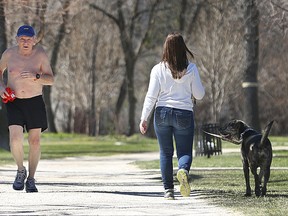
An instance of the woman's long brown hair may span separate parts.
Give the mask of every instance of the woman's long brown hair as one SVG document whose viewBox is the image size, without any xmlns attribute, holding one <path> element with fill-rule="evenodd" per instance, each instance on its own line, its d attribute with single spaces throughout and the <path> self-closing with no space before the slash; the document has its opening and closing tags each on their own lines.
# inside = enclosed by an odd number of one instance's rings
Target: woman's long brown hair
<svg viewBox="0 0 288 216">
<path fill-rule="evenodd" d="M 176 32 L 168 35 L 165 41 L 163 49 L 163 53 L 162 60 L 163 62 L 167 62 L 171 71 L 172 75 L 174 79 L 180 79 L 183 75 L 182 71 L 186 70 L 189 63 L 187 56 L 187 52 L 191 55 L 192 59 L 194 56 L 192 52 L 188 49 L 181 34 L 180 34 Z"/>
</svg>

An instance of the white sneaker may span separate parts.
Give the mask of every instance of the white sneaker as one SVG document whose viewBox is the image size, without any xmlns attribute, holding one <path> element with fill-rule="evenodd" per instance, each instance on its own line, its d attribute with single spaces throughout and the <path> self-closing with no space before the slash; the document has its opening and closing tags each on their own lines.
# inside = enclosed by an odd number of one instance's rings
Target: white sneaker
<svg viewBox="0 0 288 216">
<path fill-rule="evenodd" d="M 190 195 L 191 190 L 190 185 L 188 179 L 188 171 L 184 169 L 179 169 L 177 173 L 177 178 L 180 184 L 180 192 L 183 197 L 189 197 Z"/>
</svg>

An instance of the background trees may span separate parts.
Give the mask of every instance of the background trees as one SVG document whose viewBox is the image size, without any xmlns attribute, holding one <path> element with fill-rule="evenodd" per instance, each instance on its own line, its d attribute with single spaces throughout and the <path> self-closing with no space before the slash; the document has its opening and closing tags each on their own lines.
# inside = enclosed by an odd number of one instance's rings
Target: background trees
<svg viewBox="0 0 288 216">
<path fill-rule="evenodd" d="M 24 23 L 32 24 L 38 32 L 39 42 L 48 52 L 56 79 L 52 88 L 45 88 L 44 92 L 49 118 L 49 127 L 51 131 L 73 132 L 93 135 L 116 133 L 131 135 L 138 130 L 138 124 L 152 66 L 161 60 L 162 46 L 166 35 L 172 31 L 181 31 L 188 46 L 195 52 L 195 61 L 199 68 L 200 74 L 206 89 L 206 95 L 203 101 L 196 102 L 195 116 L 198 124 L 210 122 L 224 122 L 233 118 L 252 119 L 259 114 L 259 128 L 272 119 L 278 120 L 272 132 L 276 134 L 287 134 L 287 84 L 288 79 L 287 70 L 287 4 L 286 0 L 242 1 L 184 0 L 177 1 L 169 0 L 109 0 L 88 0 L 84 1 L 60 0 L 51 1 L 43 0 L 0 0 L 0 37 L 1 53 L 5 48 L 4 43 L 11 47 L 15 42 L 14 36 L 18 27 Z M 242 83 L 245 79 L 245 69 L 248 65 L 247 60 L 252 51 L 246 49 L 247 27 L 252 16 L 245 14 L 248 2 L 252 2 L 259 12 L 258 29 L 258 66 L 249 71 L 257 74 L 256 80 L 258 84 L 257 91 L 249 98 L 242 87 Z M 258 108 L 252 112 L 251 117 L 246 117 L 245 110 L 254 105 L 258 96 Z M 249 102 L 244 99 L 251 98 Z M 2 119 L 0 124 L 5 124 Z"/>
<path fill-rule="evenodd" d="M 128 94 L 128 128 L 127 135 L 132 135 L 135 130 L 135 113 L 136 103 L 134 79 L 135 65 L 139 56 L 141 54 L 143 47 L 148 39 L 148 34 L 151 27 L 157 5 L 159 4 L 159 0 L 153 1 L 139 1 L 141 0 L 132 1 L 127 5 L 123 0 L 116 0 L 111 6 L 111 2 L 106 1 L 103 8 L 95 3 L 89 5 L 94 9 L 102 13 L 111 20 L 118 27 L 119 31 L 122 50 L 124 55 L 125 69 L 125 75 L 120 90 L 115 109 L 116 127 L 126 94 Z M 105 5 L 108 9 L 104 9 Z M 115 12 L 115 8 L 116 6 L 116 14 Z"/>
<path fill-rule="evenodd" d="M 8 138 L 7 121 L 7 120 L 5 117 L 6 113 L 3 106 L 0 101 L 0 147 L 5 149 L 9 149 Z M 2 0 L 0 0 L 0 30 L 1 28 L 0 35 L 0 52 L 2 53 L 7 48 L 6 32 L 5 14 L 4 7 L 4 1 Z"/>
</svg>

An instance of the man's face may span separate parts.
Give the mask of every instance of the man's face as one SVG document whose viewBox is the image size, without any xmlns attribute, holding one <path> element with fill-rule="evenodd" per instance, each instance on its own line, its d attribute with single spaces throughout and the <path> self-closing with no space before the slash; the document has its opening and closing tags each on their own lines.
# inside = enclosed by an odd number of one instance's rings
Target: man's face
<svg viewBox="0 0 288 216">
<path fill-rule="evenodd" d="M 18 45 L 21 50 L 26 51 L 32 50 L 33 46 L 34 46 L 36 41 L 35 38 L 36 37 L 20 36 L 15 38 L 17 38 Z"/>
</svg>

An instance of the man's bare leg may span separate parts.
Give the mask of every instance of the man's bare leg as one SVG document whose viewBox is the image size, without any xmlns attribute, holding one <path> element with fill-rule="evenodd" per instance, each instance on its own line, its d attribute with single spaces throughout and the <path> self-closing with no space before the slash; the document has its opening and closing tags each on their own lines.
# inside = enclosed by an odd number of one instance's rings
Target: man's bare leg
<svg viewBox="0 0 288 216">
<path fill-rule="evenodd" d="M 23 162 L 24 158 L 24 151 L 23 146 L 24 138 L 23 131 L 23 127 L 18 125 L 11 125 L 10 127 L 9 125 L 10 143 L 10 149 L 13 157 L 15 161 L 19 171 L 23 170 L 24 168 Z"/>
<path fill-rule="evenodd" d="M 38 129 L 30 129 L 28 134 L 29 150 L 28 163 L 29 161 L 29 174 L 28 179 L 34 178 L 38 163 L 40 159 L 41 153 L 40 142 L 41 130 L 40 128 Z"/>
<path fill-rule="evenodd" d="M 34 178 L 38 163 L 40 159 L 41 153 L 40 145 L 40 141 L 41 129 L 40 128 L 38 129 L 30 129 L 28 133 L 29 151 L 28 159 L 29 167 L 28 166 L 29 174 L 26 183 L 26 192 L 29 193 L 34 192 L 38 192 L 38 190 L 35 184 L 35 180 Z"/>
<path fill-rule="evenodd" d="M 16 190 L 23 190 L 24 188 L 24 182 L 27 176 L 27 173 L 25 168 L 23 164 L 24 157 L 23 140 L 24 142 L 23 128 L 22 126 L 16 125 L 11 125 L 10 127 L 9 125 L 10 141 L 10 146 L 11 152 L 18 168 L 17 170 L 17 174 L 15 180 L 13 184 L 13 189 Z"/>
</svg>

